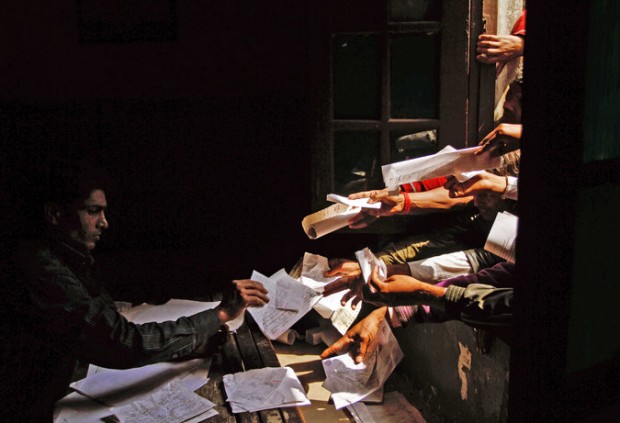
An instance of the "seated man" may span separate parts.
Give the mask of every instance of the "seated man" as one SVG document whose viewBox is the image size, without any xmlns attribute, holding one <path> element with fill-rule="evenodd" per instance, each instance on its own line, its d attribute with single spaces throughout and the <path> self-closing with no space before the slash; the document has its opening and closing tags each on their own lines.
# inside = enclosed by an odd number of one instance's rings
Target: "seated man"
<svg viewBox="0 0 620 423">
<path fill-rule="evenodd" d="M 96 275 L 92 253 L 107 227 L 105 185 L 92 170 L 65 167 L 48 179 L 49 187 L 43 208 L 45 228 L 39 239 L 23 241 L 7 262 L 3 263 L 0 284 L 1 299 L 0 324 L 3 342 L 0 359 L 1 408 L 2 421 L 51 421 L 55 402 L 65 395 L 79 362 L 120 369 L 141 366 L 157 362 L 203 356 L 217 343 L 217 334 L 226 322 L 238 317 L 249 306 L 261 306 L 268 302 L 267 292 L 260 282 L 248 280 L 233 281 L 222 302 L 216 308 L 168 322 L 139 324 L 130 323 L 118 312 L 112 299 Z"/>
</svg>

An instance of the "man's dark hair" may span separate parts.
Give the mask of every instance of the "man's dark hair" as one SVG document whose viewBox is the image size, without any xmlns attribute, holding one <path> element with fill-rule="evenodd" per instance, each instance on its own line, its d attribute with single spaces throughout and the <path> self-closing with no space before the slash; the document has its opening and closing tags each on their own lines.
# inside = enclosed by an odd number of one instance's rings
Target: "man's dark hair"
<svg viewBox="0 0 620 423">
<path fill-rule="evenodd" d="M 111 190 L 111 184 L 110 180 L 103 170 L 96 164 L 88 161 L 72 162 L 60 159 L 56 159 L 50 163 L 48 174 L 46 180 L 46 184 L 45 193 L 43 198 L 45 203 L 52 202 L 62 206 L 67 206 L 74 202 L 83 200 L 87 198 L 94 189 L 101 189 L 107 191 Z"/>
</svg>

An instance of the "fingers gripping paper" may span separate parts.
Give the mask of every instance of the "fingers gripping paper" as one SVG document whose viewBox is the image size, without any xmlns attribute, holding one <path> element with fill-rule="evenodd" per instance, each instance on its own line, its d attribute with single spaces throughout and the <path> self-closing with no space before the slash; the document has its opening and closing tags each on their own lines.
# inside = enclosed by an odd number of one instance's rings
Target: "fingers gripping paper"
<svg viewBox="0 0 620 423">
<path fill-rule="evenodd" d="M 316 239 L 324 235 L 331 233 L 348 225 L 350 218 L 357 214 L 364 208 L 370 208 L 377 209 L 381 207 L 380 203 L 368 204 L 369 198 L 351 200 L 345 197 L 334 194 L 327 194 L 327 200 L 335 203 L 328 207 L 305 217 L 302 221 L 302 226 L 305 232 L 310 239 Z"/>
</svg>

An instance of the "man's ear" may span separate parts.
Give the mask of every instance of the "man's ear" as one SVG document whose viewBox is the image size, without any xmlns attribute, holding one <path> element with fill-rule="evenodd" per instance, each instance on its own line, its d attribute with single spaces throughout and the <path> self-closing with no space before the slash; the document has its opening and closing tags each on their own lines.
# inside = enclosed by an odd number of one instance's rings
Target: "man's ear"
<svg viewBox="0 0 620 423">
<path fill-rule="evenodd" d="M 59 221 L 63 213 L 63 208 L 59 205 L 55 203 L 46 203 L 44 207 L 45 218 L 46 222 L 55 226 L 59 226 Z"/>
</svg>

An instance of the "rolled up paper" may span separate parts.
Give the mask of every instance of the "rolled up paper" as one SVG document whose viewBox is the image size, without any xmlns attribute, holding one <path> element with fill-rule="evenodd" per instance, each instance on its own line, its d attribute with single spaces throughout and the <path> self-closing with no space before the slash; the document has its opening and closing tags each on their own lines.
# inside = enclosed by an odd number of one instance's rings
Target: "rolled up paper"
<svg viewBox="0 0 620 423">
<path fill-rule="evenodd" d="M 296 339 L 302 336 L 296 331 L 292 329 L 290 329 L 286 331 L 281 335 L 274 340 L 287 345 L 293 345 Z"/>
</svg>

